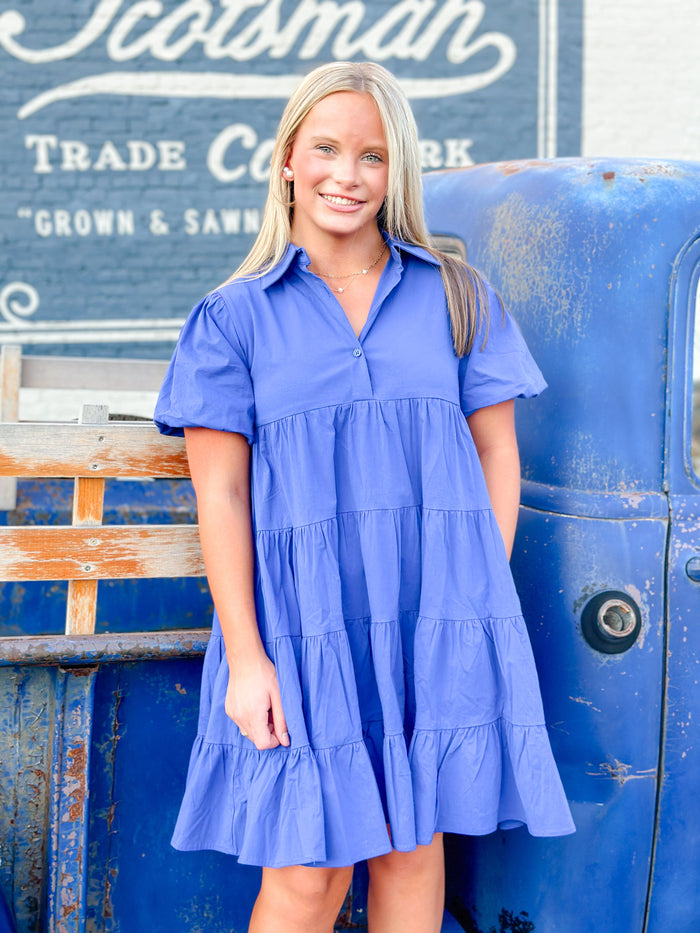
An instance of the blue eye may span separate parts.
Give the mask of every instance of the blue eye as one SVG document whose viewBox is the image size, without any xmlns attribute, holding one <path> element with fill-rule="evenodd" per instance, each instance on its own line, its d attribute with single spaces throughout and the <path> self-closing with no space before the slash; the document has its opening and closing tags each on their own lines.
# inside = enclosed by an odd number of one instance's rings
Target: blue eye
<svg viewBox="0 0 700 933">
<path fill-rule="evenodd" d="M 364 156 L 366 161 L 369 161 L 374 163 L 383 161 L 382 160 L 381 156 L 376 153 L 369 153 Z"/>
<path fill-rule="evenodd" d="M 316 147 L 318 151 L 322 152 L 323 153 L 331 153 L 332 151 L 332 147 L 328 145 L 322 144 Z"/>
</svg>

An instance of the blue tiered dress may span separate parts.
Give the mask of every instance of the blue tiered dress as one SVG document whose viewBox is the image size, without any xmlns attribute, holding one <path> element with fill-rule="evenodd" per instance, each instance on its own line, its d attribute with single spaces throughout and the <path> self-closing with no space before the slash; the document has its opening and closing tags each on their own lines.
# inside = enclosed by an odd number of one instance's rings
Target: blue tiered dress
<svg viewBox="0 0 700 933">
<path fill-rule="evenodd" d="M 236 855 L 244 863 L 275 867 L 294 864 L 337 866 L 430 842 L 437 830 L 476 835 L 524 823 L 538 837 L 573 832 L 573 824 L 549 744 L 529 640 L 465 414 L 508 399 L 535 395 L 546 386 L 510 316 L 504 316 L 490 287 L 490 325 L 485 347 L 480 333 L 468 358 L 455 356 L 439 267 L 426 251 L 389 238 L 390 256 L 359 339 L 329 288 L 308 271 L 308 254 L 291 244 L 282 262 L 260 279 L 228 283 L 199 302 L 184 326 L 154 414 L 161 431 L 180 435 L 184 425 L 244 433 L 251 445 L 256 610 L 263 643 L 276 666 L 292 746 L 259 752 L 224 713 L 228 669 L 217 616 L 204 664 L 199 723 L 173 843 L 179 849 L 214 849 Z"/>
</svg>

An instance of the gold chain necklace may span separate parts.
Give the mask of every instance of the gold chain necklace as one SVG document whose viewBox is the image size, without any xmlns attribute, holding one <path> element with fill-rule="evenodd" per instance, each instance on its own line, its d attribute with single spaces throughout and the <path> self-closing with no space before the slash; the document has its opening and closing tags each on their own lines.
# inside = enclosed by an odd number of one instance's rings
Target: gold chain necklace
<svg viewBox="0 0 700 933">
<path fill-rule="evenodd" d="M 361 275 L 365 275 L 379 263 L 387 247 L 386 242 L 383 242 L 382 247 L 378 255 L 370 265 L 354 273 L 338 275 L 319 272 L 315 274 L 326 279 L 331 279 L 346 280 L 346 284 L 336 288 L 330 285 L 331 290 L 337 293 L 343 293 L 351 285 L 353 280 Z"/>
</svg>

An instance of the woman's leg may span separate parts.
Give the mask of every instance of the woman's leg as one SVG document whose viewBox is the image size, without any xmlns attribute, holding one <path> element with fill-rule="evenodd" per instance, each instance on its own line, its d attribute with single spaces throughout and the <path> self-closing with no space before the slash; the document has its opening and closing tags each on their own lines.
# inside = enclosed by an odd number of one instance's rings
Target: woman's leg
<svg viewBox="0 0 700 933">
<path fill-rule="evenodd" d="M 370 877 L 368 904 L 369 933 L 440 933 L 444 903 L 444 857 L 442 832 L 434 835 L 431 845 L 417 847 L 415 851 L 405 852 L 394 851 L 368 861 Z"/>
<path fill-rule="evenodd" d="M 264 868 L 260 892 L 254 906 L 249 927 L 249 933 L 278 933 L 281 929 L 287 933 L 332 933 L 334 923 L 342 906 L 351 881 L 353 867 L 327 868 L 304 866 L 292 866 L 276 869 Z"/>
</svg>

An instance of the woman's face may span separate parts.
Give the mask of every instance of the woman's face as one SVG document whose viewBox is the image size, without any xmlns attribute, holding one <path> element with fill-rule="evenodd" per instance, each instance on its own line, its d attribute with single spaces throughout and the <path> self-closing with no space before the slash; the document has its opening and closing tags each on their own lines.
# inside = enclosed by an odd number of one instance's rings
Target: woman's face
<svg viewBox="0 0 700 933">
<path fill-rule="evenodd" d="M 286 164 L 293 171 L 294 193 L 294 210 L 292 224 L 292 238 L 295 243 L 310 248 L 327 245 L 330 237 L 335 243 L 352 241 L 359 246 L 364 234 L 376 241 L 376 218 L 386 195 L 388 179 L 388 158 L 387 145 L 378 109 L 370 96 L 362 93 L 344 91 L 331 94 L 317 103 L 310 111 L 300 125 Z"/>
</svg>

